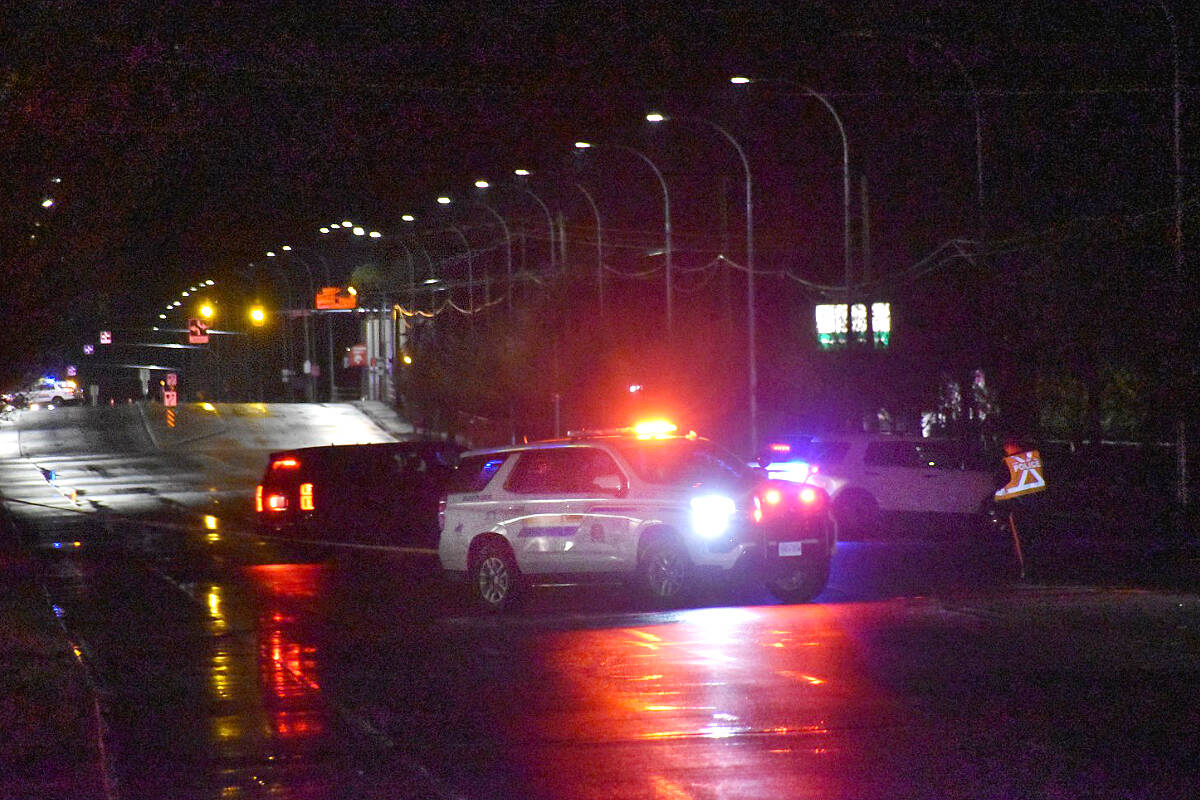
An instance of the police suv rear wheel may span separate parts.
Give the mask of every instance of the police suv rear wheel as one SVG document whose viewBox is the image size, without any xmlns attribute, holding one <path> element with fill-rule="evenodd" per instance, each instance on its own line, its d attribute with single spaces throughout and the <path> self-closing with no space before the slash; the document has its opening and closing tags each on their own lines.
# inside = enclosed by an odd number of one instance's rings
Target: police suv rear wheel
<svg viewBox="0 0 1200 800">
<path fill-rule="evenodd" d="M 488 612 L 499 612 L 511 606 L 517 594 L 519 574 L 517 566 L 510 552 L 502 545 L 492 542 L 487 542 L 481 546 L 473 562 L 470 577 L 472 594 L 479 607 Z"/>
<path fill-rule="evenodd" d="M 797 569 L 788 575 L 767 582 L 767 589 L 771 594 L 784 603 L 805 603 L 810 601 L 822 592 L 827 584 L 829 573 L 829 562 L 817 567 L 810 567 L 806 569 Z"/>
</svg>

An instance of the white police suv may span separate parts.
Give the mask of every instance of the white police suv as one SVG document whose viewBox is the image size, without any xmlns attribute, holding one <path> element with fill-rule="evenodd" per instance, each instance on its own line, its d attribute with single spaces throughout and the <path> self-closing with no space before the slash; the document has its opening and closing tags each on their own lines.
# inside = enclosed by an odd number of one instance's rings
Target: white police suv
<svg viewBox="0 0 1200 800">
<path fill-rule="evenodd" d="M 57 406 L 67 404 L 77 404 L 83 402 L 83 393 L 74 380 L 58 380 L 52 377 L 42 377 L 20 393 L 31 407 L 44 406 Z"/>
<path fill-rule="evenodd" d="M 703 437 L 675 434 L 674 427 L 659 423 L 627 429 L 569 434 L 567 438 L 463 453 L 439 510 L 439 557 L 444 570 L 466 579 L 473 595 L 485 610 L 501 610 L 511 603 L 524 583 L 557 581 L 583 576 L 625 578 L 659 603 L 681 601 L 704 572 L 760 577 L 775 596 L 786 602 L 807 602 L 825 588 L 836 537 L 827 496 L 821 488 L 770 480 Z"/>
</svg>

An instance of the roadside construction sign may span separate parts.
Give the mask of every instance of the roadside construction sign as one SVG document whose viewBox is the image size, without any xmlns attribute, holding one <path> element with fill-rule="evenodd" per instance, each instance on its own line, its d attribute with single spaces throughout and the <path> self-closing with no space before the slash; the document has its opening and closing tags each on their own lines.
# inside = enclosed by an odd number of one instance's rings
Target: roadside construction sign
<svg viewBox="0 0 1200 800">
<path fill-rule="evenodd" d="M 1010 499 L 1022 495 L 1043 491 L 1046 487 L 1043 466 L 1040 454 L 1037 450 L 1031 450 L 1023 453 L 1006 456 L 1004 461 L 1009 470 L 1009 483 L 995 492 L 994 497 L 997 501 Z"/>
</svg>

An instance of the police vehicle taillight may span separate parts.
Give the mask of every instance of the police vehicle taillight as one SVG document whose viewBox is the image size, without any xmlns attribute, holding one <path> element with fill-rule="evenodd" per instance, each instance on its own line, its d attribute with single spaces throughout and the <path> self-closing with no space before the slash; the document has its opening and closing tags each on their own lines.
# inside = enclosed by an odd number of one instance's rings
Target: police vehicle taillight
<svg viewBox="0 0 1200 800">
<path fill-rule="evenodd" d="M 823 498 L 823 493 L 811 486 L 805 486 L 799 491 L 798 496 L 800 502 L 806 506 L 815 506 L 820 504 Z"/>
</svg>

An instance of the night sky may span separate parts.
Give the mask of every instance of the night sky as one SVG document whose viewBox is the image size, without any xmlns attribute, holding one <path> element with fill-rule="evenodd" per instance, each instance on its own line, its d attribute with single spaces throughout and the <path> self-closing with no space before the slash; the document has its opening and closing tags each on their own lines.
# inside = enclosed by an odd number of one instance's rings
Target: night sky
<svg viewBox="0 0 1200 800">
<path fill-rule="evenodd" d="M 580 139 L 634 147 L 652 157 L 670 186 L 678 266 L 700 268 L 719 252 L 744 262 L 741 167 L 728 143 L 702 126 L 649 127 L 642 116 L 653 109 L 721 124 L 744 145 L 754 175 L 757 270 L 801 278 L 764 279 L 764 326 L 795 326 L 792 308 L 843 280 L 841 142 L 831 114 L 798 86 L 824 93 L 845 122 L 853 184 L 854 280 L 863 279 L 863 192 L 866 181 L 871 278 L 896 276 L 887 291 L 914 298 L 914 312 L 970 329 L 975 312 L 954 309 L 953 296 L 1012 291 L 1013 311 L 1038 325 L 1115 327 L 1128 333 L 1100 349 L 1145 344 L 1146 303 L 1161 309 L 1172 272 L 1171 38 L 1161 5 L 1134 2 L 650 3 L 80 2 L 5 3 L 0 54 L 0 265 L 8 288 L 0 301 L 1 369 L 6 384 L 32 369 L 67 362 L 98 327 L 136 324 L 191 280 L 239 273 L 278 242 L 311 240 L 318 225 L 349 217 L 391 234 L 408 211 L 426 225 L 439 192 L 467 198 L 477 177 L 503 182 L 518 165 L 535 171 L 528 184 L 575 231 L 591 226 L 591 213 L 572 184 L 589 186 L 615 242 L 653 243 L 662 232 L 661 192 L 645 165 L 613 148 L 579 157 L 571 143 Z M 1182 70 L 1185 235 L 1188 269 L 1196 231 L 1194 8 L 1174 2 Z M 915 280 L 909 268 L 950 240 L 980 243 L 988 257 L 963 270 L 951 263 Z M 519 189 L 492 194 L 495 206 L 534 225 L 539 211 Z M 645 255 L 613 250 L 613 263 L 631 272 L 650 267 Z M 981 115 L 983 207 L 977 200 L 975 103 Z M 738 88 L 727 81 L 736 73 L 771 81 Z M 980 351 L 1004 350 L 992 327 Z M 952 336 L 942 358 L 971 348 Z M 460 215 L 455 220 L 478 231 L 488 220 Z M 1064 313 L 1062 309 L 1087 310 L 1091 323 Z"/>
</svg>

